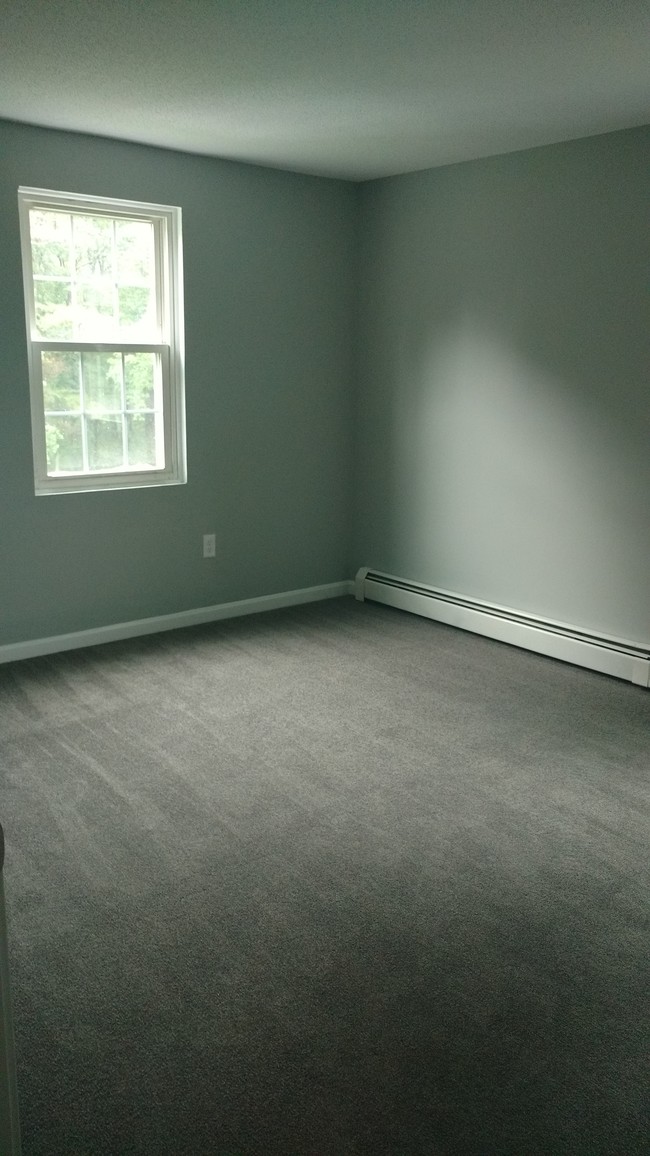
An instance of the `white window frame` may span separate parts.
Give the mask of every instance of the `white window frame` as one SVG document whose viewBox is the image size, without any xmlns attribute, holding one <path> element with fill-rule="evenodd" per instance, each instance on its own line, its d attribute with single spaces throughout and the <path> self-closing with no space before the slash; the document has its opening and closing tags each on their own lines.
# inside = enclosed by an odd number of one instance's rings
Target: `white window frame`
<svg viewBox="0 0 650 1156">
<path fill-rule="evenodd" d="M 177 207 L 20 186 L 18 191 L 30 386 L 35 493 L 41 495 L 146 487 L 186 483 L 186 465 L 184 383 L 184 344 L 181 209 Z M 94 342 L 63 339 L 42 340 L 36 330 L 30 220 L 30 209 L 59 210 L 133 220 L 145 220 L 153 224 L 156 259 L 157 307 L 161 325 L 155 342 L 121 340 L 117 342 Z M 138 471 L 119 469 L 51 476 L 47 471 L 46 437 L 41 352 L 46 350 L 77 352 L 151 352 L 159 355 L 162 369 L 164 467 Z"/>
</svg>

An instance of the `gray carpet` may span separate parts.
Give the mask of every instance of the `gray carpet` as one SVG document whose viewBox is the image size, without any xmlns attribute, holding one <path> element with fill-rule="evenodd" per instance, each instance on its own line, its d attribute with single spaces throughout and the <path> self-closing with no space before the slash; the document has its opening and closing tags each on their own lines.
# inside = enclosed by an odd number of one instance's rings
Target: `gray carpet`
<svg viewBox="0 0 650 1156">
<path fill-rule="evenodd" d="M 25 1156 L 124 1154 L 342 1156 L 349 1153 L 448 1156 L 630 1156 L 650 1152 L 648 1108 L 648 960 L 650 696 L 647 691 L 389 609 L 341 600 L 19 663 L 0 669 L 1 812 L 7 835 L 6 879 Z"/>
</svg>

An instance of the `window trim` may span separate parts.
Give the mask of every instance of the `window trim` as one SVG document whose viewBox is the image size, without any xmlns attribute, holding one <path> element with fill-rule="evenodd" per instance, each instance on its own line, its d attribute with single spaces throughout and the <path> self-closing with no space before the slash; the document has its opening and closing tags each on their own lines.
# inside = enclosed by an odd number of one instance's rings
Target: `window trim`
<svg viewBox="0 0 650 1156">
<path fill-rule="evenodd" d="M 184 345 L 181 211 L 180 207 L 19 186 L 18 197 L 28 355 L 35 494 L 72 493 L 183 484 L 187 481 L 184 388 Z M 153 223 L 155 243 L 157 308 L 161 327 L 158 342 L 133 341 L 97 342 L 39 338 L 36 332 L 34 282 L 29 213 L 34 208 L 87 212 L 116 219 L 143 219 Z M 139 471 L 125 469 L 70 474 L 54 477 L 47 474 L 46 438 L 41 353 L 45 350 L 76 352 L 152 352 L 161 356 L 165 468 Z"/>
</svg>

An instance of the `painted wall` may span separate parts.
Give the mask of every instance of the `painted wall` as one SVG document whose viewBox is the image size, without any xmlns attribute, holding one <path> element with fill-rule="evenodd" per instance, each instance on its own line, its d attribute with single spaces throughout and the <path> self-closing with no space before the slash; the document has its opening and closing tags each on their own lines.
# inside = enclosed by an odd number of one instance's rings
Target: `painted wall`
<svg viewBox="0 0 650 1156">
<path fill-rule="evenodd" d="M 650 429 L 647 190 L 650 129 L 638 129 L 356 186 L 149 148 L 0 122 L 0 469 L 4 483 L 0 512 L 0 644 L 347 578 L 361 564 L 640 642 L 650 641 Z M 34 497 L 16 190 L 19 183 L 182 205 L 184 214 L 189 482 L 185 487 Z M 219 554 L 213 563 L 200 558 L 201 535 L 214 530 Z M 358 380 L 354 458 L 351 443 L 353 342 Z M 355 528 L 350 552 L 350 482 L 354 460 Z"/>
<path fill-rule="evenodd" d="M 0 644 L 334 581 L 348 577 L 351 446 L 351 302 L 357 191 L 348 184 L 110 141 L 0 122 L 0 335 L 0 469 L 2 477 L 0 512 Z M 187 486 L 34 497 L 23 298 L 16 191 L 20 184 L 178 205 L 183 208 L 186 341 L 188 480 Z M 210 531 L 217 533 L 217 561 L 201 559 L 201 536 Z"/>
<path fill-rule="evenodd" d="M 362 250 L 356 464 L 356 528 L 353 566 L 365 565 L 453 591 L 644 643 L 650 642 L 650 400 L 648 174 L 650 167 L 650 131 L 647 127 L 375 182 L 361 187 Z"/>
</svg>

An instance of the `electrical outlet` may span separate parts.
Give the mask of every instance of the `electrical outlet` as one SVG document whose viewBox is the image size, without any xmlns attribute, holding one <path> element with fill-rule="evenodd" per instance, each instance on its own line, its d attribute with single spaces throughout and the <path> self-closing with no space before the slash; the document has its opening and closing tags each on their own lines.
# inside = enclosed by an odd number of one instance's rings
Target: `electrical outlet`
<svg viewBox="0 0 650 1156">
<path fill-rule="evenodd" d="M 203 534 L 203 558 L 213 558 L 216 554 L 216 537 L 214 533 Z"/>
</svg>

